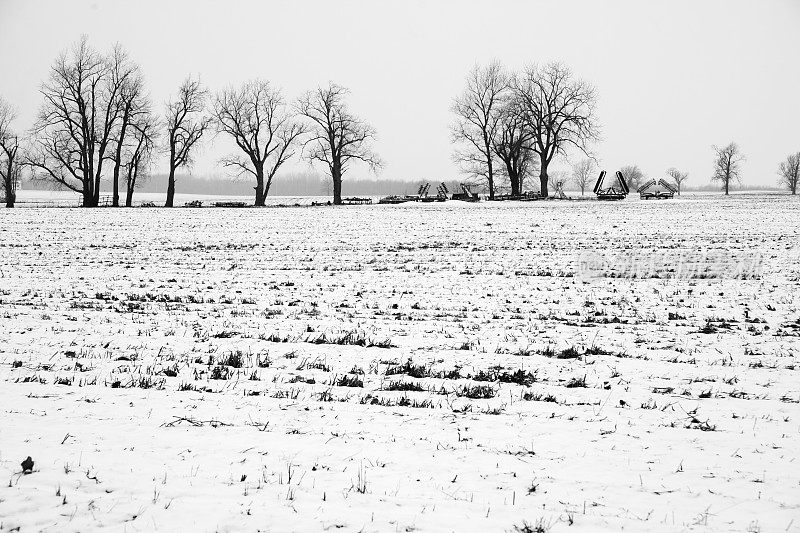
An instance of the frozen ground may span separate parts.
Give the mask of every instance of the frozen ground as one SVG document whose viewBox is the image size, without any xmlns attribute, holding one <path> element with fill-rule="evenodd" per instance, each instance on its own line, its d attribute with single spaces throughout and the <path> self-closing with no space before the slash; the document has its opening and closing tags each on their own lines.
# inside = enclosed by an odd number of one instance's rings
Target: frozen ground
<svg viewBox="0 0 800 533">
<path fill-rule="evenodd" d="M 701 198 L 667 202 L 404 205 L 342 208 L 121 210 L 35 209 L 0 210 L 0 531 L 317 531 L 800 531 L 800 203 L 792 198 Z M 739 260 L 762 257 L 761 272 L 733 268 Z M 30 455 L 36 464 L 25 476 L 19 463 Z M 574 274 L 585 259 L 593 266 L 584 277 Z"/>
</svg>

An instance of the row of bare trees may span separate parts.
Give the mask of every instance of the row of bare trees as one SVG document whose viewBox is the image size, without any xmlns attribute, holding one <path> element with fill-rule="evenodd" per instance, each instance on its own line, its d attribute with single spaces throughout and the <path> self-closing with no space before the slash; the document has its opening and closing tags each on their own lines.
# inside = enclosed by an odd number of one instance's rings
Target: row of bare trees
<svg viewBox="0 0 800 533">
<path fill-rule="evenodd" d="M 384 164 L 373 149 L 377 131 L 348 109 L 347 89 L 332 83 L 307 92 L 291 105 L 268 81 L 256 80 L 212 94 L 197 79 L 187 78 L 166 104 L 163 117 L 156 114 L 140 68 L 118 44 L 106 55 L 93 49 L 85 37 L 57 58 L 40 90 L 44 100 L 29 135 L 24 140 L 11 128 L 15 115 L 12 107 L 0 99 L 0 172 L 7 206 L 13 206 L 22 168 L 30 168 L 34 179 L 45 180 L 81 194 L 83 206 L 98 206 L 102 181 L 111 181 L 112 206 L 121 206 L 120 189 L 125 188 L 124 205 L 131 206 L 135 188 L 147 177 L 159 152 L 168 157 L 168 176 L 165 206 L 173 207 L 179 170 L 190 165 L 197 146 L 209 132 L 227 135 L 237 147 L 237 152 L 222 159 L 222 165 L 254 180 L 255 206 L 264 205 L 276 174 L 287 161 L 300 153 L 311 163 L 322 165 L 332 181 L 334 204 L 342 203 L 342 178 L 353 162 L 362 162 L 375 171 Z M 521 195 L 527 180 L 538 172 L 540 194 L 548 196 L 548 183 L 563 183 L 562 175 L 548 174 L 553 158 L 575 152 L 585 156 L 572 167 L 572 180 L 584 193 L 595 175 L 595 161 L 589 146 L 599 138 L 595 89 L 560 63 L 530 66 L 518 73 L 507 71 L 500 62 L 475 66 L 468 76 L 465 90 L 451 105 L 456 118 L 451 128 L 456 150 L 454 158 L 464 172 L 483 181 L 492 199 L 507 179 L 509 193 Z M 737 144 L 716 149 L 714 180 L 721 182 L 727 195 L 732 182 L 740 179 L 743 156 Z M 800 165 L 800 153 L 790 155 L 780 168 L 781 183 L 796 195 Z M 636 165 L 621 169 L 633 189 L 645 178 Z M 667 172 L 679 188 L 689 175 L 672 167 Z"/>
<path fill-rule="evenodd" d="M 126 187 L 126 205 L 130 205 L 137 181 L 149 168 L 157 137 L 157 120 L 153 113 L 150 99 L 146 92 L 141 70 L 118 44 L 108 55 L 99 54 L 84 37 L 70 50 L 57 58 L 41 90 L 44 100 L 33 127 L 20 164 L 31 168 L 35 179 L 50 181 L 82 195 L 82 206 L 98 206 L 101 182 L 110 172 L 112 176 L 113 205 L 119 206 L 120 180 L 124 180 Z"/>
<path fill-rule="evenodd" d="M 523 190 L 525 179 L 538 171 L 540 192 L 544 196 L 548 195 L 548 169 L 554 158 L 574 149 L 591 158 L 589 145 L 598 138 L 599 130 L 595 114 L 596 98 L 594 88 L 586 82 L 575 77 L 568 67 L 559 63 L 529 66 L 519 73 L 510 72 L 499 62 L 495 61 L 485 66 L 476 65 L 468 75 L 464 92 L 453 101 L 452 110 L 456 117 L 452 127 L 453 140 L 457 147 L 454 158 L 464 173 L 481 179 L 485 183 L 490 198 L 495 197 L 499 184 L 498 176 L 508 179 L 511 195 L 519 195 Z"/>
<path fill-rule="evenodd" d="M 333 83 L 306 93 L 293 105 L 287 104 L 279 90 L 262 80 L 250 81 L 238 88 L 227 88 L 212 96 L 199 80 L 189 77 L 181 84 L 176 95 L 166 103 L 163 118 L 156 115 L 140 69 L 119 44 L 106 56 L 94 50 L 85 37 L 57 58 L 41 91 L 44 100 L 24 147 L 10 126 L 16 115 L 11 106 L 0 100 L 0 147 L 3 165 L 2 176 L 7 204 L 13 207 L 15 187 L 23 167 L 30 167 L 33 179 L 47 181 L 81 194 L 83 206 L 92 207 L 99 204 L 102 181 L 111 181 L 112 206 L 120 206 L 120 185 L 125 187 L 125 205 L 130 207 L 135 189 L 147 176 L 158 152 L 163 152 L 169 161 L 165 207 L 173 207 L 178 170 L 191 164 L 198 144 L 211 131 L 229 136 L 239 151 L 220 162 L 240 176 L 251 176 L 255 183 L 255 206 L 264 205 L 275 175 L 284 163 L 301 150 L 310 162 L 324 164 L 333 182 L 334 204 L 342 203 L 342 177 L 354 161 L 364 162 L 375 171 L 383 163 L 371 147 L 376 135 L 375 129 L 350 111 L 346 102 L 348 90 Z"/>
</svg>

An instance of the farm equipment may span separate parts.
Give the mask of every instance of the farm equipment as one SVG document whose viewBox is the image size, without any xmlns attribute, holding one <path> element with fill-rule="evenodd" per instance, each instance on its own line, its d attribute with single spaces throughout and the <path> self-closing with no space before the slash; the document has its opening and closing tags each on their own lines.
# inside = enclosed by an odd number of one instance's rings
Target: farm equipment
<svg viewBox="0 0 800 533">
<path fill-rule="evenodd" d="M 652 179 L 638 188 L 637 191 L 640 195 L 640 199 L 672 199 L 677 190 L 674 186 L 666 181 L 663 178 L 658 180 Z"/>
<path fill-rule="evenodd" d="M 445 184 L 441 183 L 437 188 L 437 192 L 436 196 L 431 196 L 429 193 L 430 187 L 430 183 L 426 183 L 420 186 L 419 193 L 419 201 L 428 203 L 433 202 L 442 202 L 447 200 L 447 188 Z"/>
<path fill-rule="evenodd" d="M 438 201 L 446 201 L 449 191 L 445 183 L 443 181 L 437 188 L 437 197 Z"/>
<path fill-rule="evenodd" d="M 380 199 L 378 203 L 381 204 L 397 204 L 409 202 L 415 202 L 420 200 L 420 196 L 405 195 L 401 196 L 397 195 L 390 195 Z"/>
<path fill-rule="evenodd" d="M 356 197 L 348 197 L 342 199 L 342 205 L 359 205 L 372 204 L 372 198 Z"/>
<path fill-rule="evenodd" d="M 497 195 L 491 200 L 496 201 L 533 201 L 541 199 L 541 197 L 539 193 L 535 191 L 529 191 L 519 194 L 515 195 L 509 194 L 501 195 Z"/>
<path fill-rule="evenodd" d="M 610 185 L 605 186 L 606 171 L 604 169 L 600 174 L 593 191 L 596 195 L 598 200 L 622 200 L 628 195 L 629 189 L 624 177 L 620 171 L 615 172 L 615 179 Z"/>
<path fill-rule="evenodd" d="M 554 182 L 554 190 L 553 194 L 551 198 L 560 199 L 567 199 L 567 198 L 563 190 L 565 183 L 564 179 Z"/>
<path fill-rule="evenodd" d="M 478 194 L 471 191 L 471 186 L 467 184 L 461 183 L 460 185 L 462 192 L 452 194 L 452 200 L 458 200 L 470 202 L 475 202 L 479 201 Z"/>
</svg>

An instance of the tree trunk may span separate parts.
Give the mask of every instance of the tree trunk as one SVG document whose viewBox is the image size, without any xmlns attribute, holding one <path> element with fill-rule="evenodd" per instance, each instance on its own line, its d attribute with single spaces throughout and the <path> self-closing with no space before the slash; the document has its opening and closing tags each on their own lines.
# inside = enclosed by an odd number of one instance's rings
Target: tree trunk
<svg viewBox="0 0 800 533">
<path fill-rule="evenodd" d="M 494 199 L 495 194 L 495 190 L 493 170 L 493 165 L 490 159 L 488 162 L 488 179 L 489 199 Z"/>
<path fill-rule="evenodd" d="M 548 177 L 547 170 L 549 162 L 545 157 L 540 157 L 540 195 L 545 198 L 548 197 Z"/>
<path fill-rule="evenodd" d="M 100 192 L 100 173 L 102 166 L 101 164 L 98 164 L 98 169 L 97 174 L 95 178 L 94 191 L 93 207 L 98 207 L 100 202 L 99 200 Z"/>
<path fill-rule="evenodd" d="M 13 153 L 8 155 L 6 175 L 4 182 L 6 205 L 7 208 L 13 208 L 14 206 L 16 197 L 14 187 L 15 184 L 14 173 Z"/>
<path fill-rule="evenodd" d="M 267 192 L 264 187 L 264 179 L 263 168 L 256 167 L 256 176 L 255 197 L 255 201 L 254 205 L 258 207 L 263 207 L 265 204 L 266 194 Z"/>
<path fill-rule="evenodd" d="M 725 180 L 725 194 L 726 196 L 729 195 L 729 183 L 730 179 L 729 178 Z"/>
<path fill-rule="evenodd" d="M 175 188 L 175 169 L 171 166 L 168 178 L 168 183 L 165 207 L 173 207 L 174 202 Z"/>
<path fill-rule="evenodd" d="M 135 178 L 132 174 L 132 169 L 128 166 L 126 170 L 127 174 L 125 181 L 126 187 L 126 194 L 125 207 L 132 207 L 132 201 L 135 183 Z"/>
<path fill-rule="evenodd" d="M 95 207 L 97 204 L 93 188 L 94 179 L 92 175 L 84 176 L 82 182 L 82 207 Z"/>
<path fill-rule="evenodd" d="M 5 190 L 6 208 L 13 208 L 15 204 L 16 197 L 14 189 L 14 179 L 8 179 L 5 184 Z"/>
<path fill-rule="evenodd" d="M 511 186 L 511 193 L 514 197 L 521 194 L 521 189 L 519 177 L 519 174 L 512 164 L 509 162 L 506 163 L 506 168 L 509 178 Z"/>
<path fill-rule="evenodd" d="M 336 164 L 332 170 L 333 190 L 333 201 L 334 205 L 342 205 L 342 178 L 341 167 Z"/>
<path fill-rule="evenodd" d="M 123 115 L 120 131 L 120 135 L 117 144 L 114 162 L 113 181 L 113 192 L 112 207 L 119 207 L 119 178 L 121 163 L 122 148 L 124 144 L 124 140 L 128 123 L 129 121 L 130 107 L 131 103 L 129 101 L 126 105 Z"/>
</svg>

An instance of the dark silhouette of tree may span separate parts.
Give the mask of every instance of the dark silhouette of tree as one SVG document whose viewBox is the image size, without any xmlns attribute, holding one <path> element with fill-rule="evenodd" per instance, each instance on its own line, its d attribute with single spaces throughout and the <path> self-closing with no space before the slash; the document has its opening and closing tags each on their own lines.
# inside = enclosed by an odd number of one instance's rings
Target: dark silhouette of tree
<svg viewBox="0 0 800 533">
<path fill-rule="evenodd" d="M 590 158 L 584 158 L 572 165 L 572 178 L 574 183 L 580 188 L 581 194 L 583 196 L 587 187 L 591 185 L 591 183 L 595 176 L 595 172 L 596 168 L 594 160 Z"/>
<path fill-rule="evenodd" d="M 192 163 L 191 157 L 193 149 L 211 124 L 211 118 L 204 116 L 207 96 L 207 91 L 202 86 L 199 80 L 188 78 L 180 85 L 177 96 L 167 103 L 165 116 L 169 159 L 169 172 L 165 207 L 173 207 L 175 191 L 176 170 Z"/>
<path fill-rule="evenodd" d="M 7 208 L 13 208 L 16 200 L 16 187 L 20 179 L 21 171 L 19 148 L 19 137 L 13 130 L 11 124 L 16 118 L 16 114 L 10 104 L 0 97 L 0 180 L 2 178 L 3 194 Z"/>
<path fill-rule="evenodd" d="M 119 101 L 121 88 L 127 77 L 115 71 L 116 56 L 104 57 L 89 46 L 85 35 L 71 50 L 60 55 L 52 67 L 48 80 L 41 88 L 44 101 L 33 129 L 34 141 L 25 163 L 34 169 L 36 178 L 48 180 L 82 195 L 83 206 L 91 207 L 98 205 L 104 163 L 110 158 L 109 147 L 113 142 L 121 107 Z"/>
<path fill-rule="evenodd" d="M 139 112 L 130 124 L 129 145 L 126 151 L 126 159 L 124 165 L 125 174 L 126 196 L 125 203 L 126 207 L 131 207 L 135 188 L 141 185 L 148 175 L 154 153 L 157 147 L 159 125 L 156 116 L 146 109 Z"/>
<path fill-rule="evenodd" d="M 224 166 L 236 169 L 238 175 L 249 174 L 255 178 L 255 206 L 264 206 L 274 177 L 279 168 L 294 154 L 293 147 L 298 139 L 305 131 L 303 125 L 296 122 L 287 107 L 279 90 L 273 89 L 267 81 L 256 80 L 247 83 L 237 90 L 232 88 L 221 91 L 215 98 L 214 113 L 216 129 L 231 136 L 246 157 L 229 157 L 222 160 Z"/>
<path fill-rule="evenodd" d="M 309 137 L 304 144 L 305 157 L 311 162 L 324 163 L 332 179 L 334 204 L 339 205 L 342 201 L 342 179 L 351 161 L 360 161 L 366 164 L 374 171 L 380 168 L 383 164 L 379 157 L 372 149 L 372 143 L 376 138 L 376 132 L 374 128 L 350 112 L 344 100 L 348 90 L 331 82 L 327 87 L 322 87 L 308 92 L 299 99 L 297 106 L 298 112 L 309 120 Z"/>
<path fill-rule="evenodd" d="M 452 103 L 451 110 L 457 116 L 452 128 L 452 137 L 457 146 L 461 147 L 454 152 L 454 159 L 463 173 L 486 180 L 490 199 L 495 197 L 495 184 L 494 157 L 496 153 L 496 136 L 500 128 L 505 96 L 508 94 L 509 78 L 500 62 L 495 61 L 484 67 L 475 65 L 467 77 L 465 91 Z M 511 147 L 501 142 L 502 150 L 508 160 L 516 159 L 516 164 L 522 156 L 520 150 L 514 157 L 509 154 Z M 518 171 L 514 168 L 508 178 L 512 181 L 512 190 L 519 187 Z M 504 126 L 512 126 L 507 121 Z"/>
<path fill-rule="evenodd" d="M 510 183 L 512 196 L 522 194 L 524 181 L 536 165 L 535 154 L 532 145 L 532 136 L 526 126 L 524 117 L 516 100 L 508 97 L 499 112 L 499 117 L 492 142 L 492 149 L 495 155 L 503 163 L 503 171 L 508 178 Z"/>
<path fill-rule="evenodd" d="M 790 191 L 793 196 L 797 194 L 798 183 L 800 180 L 800 152 L 788 155 L 785 161 L 780 164 L 778 173 L 780 177 L 779 183 Z"/>
<path fill-rule="evenodd" d="M 542 196 L 548 196 L 548 167 L 557 154 L 565 155 L 569 148 L 575 148 L 589 157 L 589 144 L 598 138 L 599 133 L 595 112 L 596 98 L 594 89 L 590 84 L 575 78 L 569 68 L 559 63 L 552 63 L 542 66 L 533 65 L 527 68 L 515 84 L 514 91 L 521 104 L 528 128 L 533 138 L 533 146 L 540 159 L 540 186 Z"/>
<path fill-rule="evenodd" d="M 733 142 L 724 147 L 712 146 L 716 154 L 714 165 L 714 171 L 711 180 L 721 182 L 725 195 L 729 195 L 731 181 L 741 181 L 741 164 L 745 158 L 737 144 Z"/>
<path fill-rule="evenodd" d="M 667 171 L 668 176 L 672 178 L 676 185 L 677 195 L 681 195 L 682 183 L 687 180 L 689 176 L 688 173 L 682 172 L 674 167 L 670 167 Z"/>
<path fill-rule="evenodd" d="M 112 51 L 110 70 L 110 76 L 117 79 L 120 87 L 117 105 L 118 124 L 114 131 L 114 150 L 111 156 L 113 163 L 112 194 L 112 205 L 117 208 L 120 204 L 120 176 L 122 171 L 126 166 L 125 156 L 130 149 L 126 143 L 131 142 L 137 145 L 138 139 L 129 139 L 133 123 L 141 120 L 148 121 L 148 117 L 141 116 L 151 114 L 151 105 L 149 99 L 144 90 L 144 80 L 138 65 L 132 62 L 128 55 L 118 44 Z"/>
</svg>

